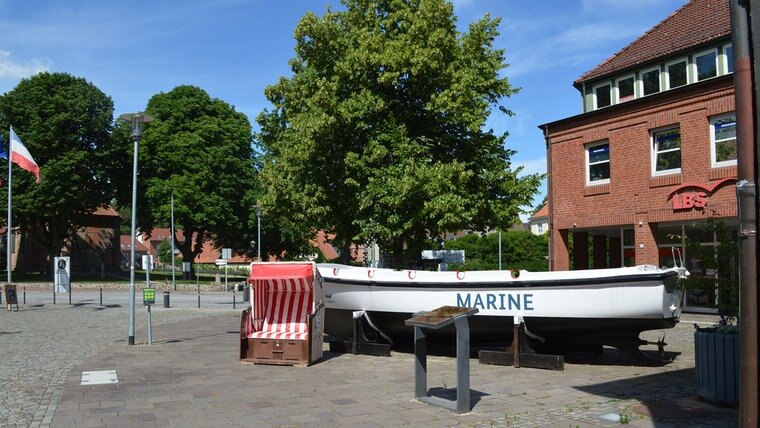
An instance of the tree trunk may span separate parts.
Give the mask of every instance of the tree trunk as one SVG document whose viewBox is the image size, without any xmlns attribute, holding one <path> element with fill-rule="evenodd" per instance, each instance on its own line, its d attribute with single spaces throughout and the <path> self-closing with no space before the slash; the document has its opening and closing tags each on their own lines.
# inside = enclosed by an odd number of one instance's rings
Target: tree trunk
<svg viewBox="0 0 760 428">
<path fill-rule="evenodd" d="M 391 243 L 392 252 L 393 252 L 392 256 L 391 269 L 403 269 L 404 261 L 404 243 L 402 240 L 398 240 Z"/>
</svg>

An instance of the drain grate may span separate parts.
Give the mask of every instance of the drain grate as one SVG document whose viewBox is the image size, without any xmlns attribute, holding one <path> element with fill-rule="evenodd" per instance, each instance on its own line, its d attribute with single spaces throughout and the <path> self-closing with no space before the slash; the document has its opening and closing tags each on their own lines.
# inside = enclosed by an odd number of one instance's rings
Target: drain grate
<svg viewBox="0 0 760 428">
<path fill-rule="evenodd" d="M 107 370 L 103 371 L 83 371 L 81 379 L 81 385 L 87 385 L 110 384 L 118 384 L 118 379 L 117 374 L 115 370 Z"/>
</svg>

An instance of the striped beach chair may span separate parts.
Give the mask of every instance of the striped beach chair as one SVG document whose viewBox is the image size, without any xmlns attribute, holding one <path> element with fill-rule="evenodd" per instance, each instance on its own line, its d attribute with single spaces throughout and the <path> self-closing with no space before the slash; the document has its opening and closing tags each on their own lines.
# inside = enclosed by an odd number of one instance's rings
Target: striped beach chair
<svg viewBox="0 0 760 428">
<path fill-rule="evenodd" d="M 241 315 L 241 338 L 240 357 L 242 362 L 257 364 L 308 365 L 322 358 L 324 306 L 323 302 L 324 294 L 321 278 L 314 263 L 308 262 L 291 263 L 287 262 L 261 263 L 253 262 L 249 277 L 251 306 Z"/>
</svg>

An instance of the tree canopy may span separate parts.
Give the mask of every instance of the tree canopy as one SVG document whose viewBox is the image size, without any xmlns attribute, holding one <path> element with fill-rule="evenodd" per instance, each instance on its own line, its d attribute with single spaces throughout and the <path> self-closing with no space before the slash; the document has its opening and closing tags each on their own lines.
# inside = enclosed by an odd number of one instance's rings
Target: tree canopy
<svg viewBox="0 0 760 428">
<path fill-rule="evenodd" d="M 484 129 L 493 107 L 508 115 L 512 113 L 500 103 L 516 91 L 502 74 L 507 66 L 503 51 L 492 46 L 498 34 L 499 20 L 487 16 L 470 25 L 468 32 L 457 32 L 452 4 L 444 0 L 342 0 L 345 11 L 328 10 L 321 18 L 310 12 L 297 24 L 295 56 L 291 61 L 292 77 L 283 77 L 265 90 L 272 107 L 257 116 L 261 129 L 257 139 L 265 150 L 260 178 L 263 194 L 261 201 L 268 213 L 281 218 L 287 229 L 313 233 L 318 228 L 335 234 L 334 242 L 341 247 L 372 240 L 394 253 L 394 266 L 401 266 L 405 251 L 416 259 L 426 240 L 439 234 L 466 229 L 480 231 L 509 226 L 517 219 L 521 205 L 528 205 L 541 180 L 538 175 L 517 176 L 521 168 L 510 169 L 513 151 L 504 146 L 506 136 Z"/>
<path fill-rule="evenodd" d="M 175 239 L 175 245 L 185 261 L 192 261 L 202 250 L 204 240 L 212 239 L 217 246 L 249 250 L 249 241 L 257 232 L 249 227 L 255 220 L 255 201 L 252 195 L 255 190 L 255 174 L 251 127 L 247 117 L 222 100 L 212 98 L 202 89 L 192 86 L 178 86 L 169 92 L 156 94 L 149 101 L 145 112 L 154 117 L 154 121 L 147 123 L 138 151 L 139 171 L 137 214 L 139 229 L 150 233 L 155 226 L 169 224 L 171 216 L 171 196 L 173 191 L 175 227 L 184 232 L 184 242 Z"/>
<path fill-rule="evenodd" d="M 116 143 L 112 137 L 113 101 L 95 86 L 84 79 L 64 73 L 41 73 L 22 81 L 13 89 L 0 97 L 0 127 L 4 142 L 8 142 L 8 130 L 11 125 L 41 169 L 41 182 L 36 184 L 34 176 L 14 166 L 12 183 L 13 207 L 13 226 L 32 233 L 47 250 L 49 255 L 58 255 L 66 239 L 72 236 L 83 225 L 82 221 L 97 208 L 108 204 L 114 193 L 115 185 L 105 172 L 110 161 L 108 157 Z M 7 209 L 4 204 L 1 209 L 4 223 L 7 218 Z M 0 166 L 0 170 L 7 176 L 7 166 Z"/>
<path fill-rule="evenodd" d="M 523 269 L 531 271 L 548 271 L 548 235 L 535 235 L 528 231 L 519 231 L 509 230 L 502 232 L 502 269 Z M 451 269 L 459 268 L 469 270 L 494 270 L 498 268 L 498 247 L 499 233 L 491 233 L 485 236 L 478 234 L 470 234 L 454 240 L 446 241 L 446 250 L 465 250 L 465 265 L 460 267 L 450 265 Z"/>
</svg>

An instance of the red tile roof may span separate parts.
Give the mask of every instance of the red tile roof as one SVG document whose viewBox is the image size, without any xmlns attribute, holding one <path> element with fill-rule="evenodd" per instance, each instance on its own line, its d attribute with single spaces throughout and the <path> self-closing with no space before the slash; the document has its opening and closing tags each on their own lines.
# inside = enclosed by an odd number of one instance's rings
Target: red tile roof
<svg viewBox="0 0 760 428">
<path fill-rule="evenodd" d="M 531 219 L 546 218 L 548 218 L 549 214 L 549 207 L 548 203 L 542 206 L 538 211 L 531 216 Z"/>
<path fill-rule="evenodd" d="M 580 76 L 574 83 L 577 88 L 584 82 L 619 72 L 633 67 L 637 67 L 654 60 L 679 53 L 710 42 L 730 37 L 731 33 L 731 26 L 728 0 L 692 0 L 686 4 L 627 46 L 609 58 L 593 69 Z"/>
</svg>

